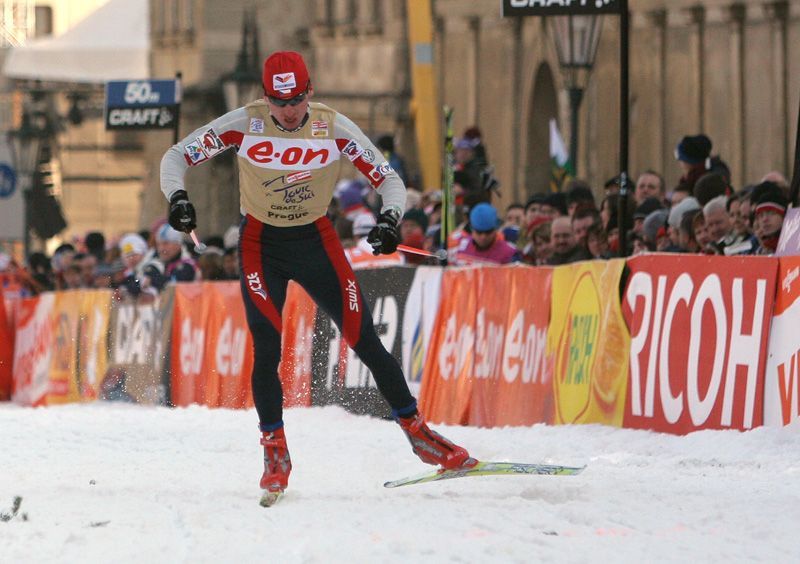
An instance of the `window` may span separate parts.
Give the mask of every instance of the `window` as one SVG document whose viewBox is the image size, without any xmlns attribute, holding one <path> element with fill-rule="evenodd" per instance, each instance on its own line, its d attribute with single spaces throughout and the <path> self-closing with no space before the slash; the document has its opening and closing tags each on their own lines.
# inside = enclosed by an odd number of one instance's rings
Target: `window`
<svg viewBox="0 0 800 564">
<path fill-rule="evenodd" d="M 34 38 L 50 36 L 53 34 L 53 11 L 51 6 L 35 6 L 34 11 L 34 19 L 35 23 L 34 32 Z"/>
</svg>

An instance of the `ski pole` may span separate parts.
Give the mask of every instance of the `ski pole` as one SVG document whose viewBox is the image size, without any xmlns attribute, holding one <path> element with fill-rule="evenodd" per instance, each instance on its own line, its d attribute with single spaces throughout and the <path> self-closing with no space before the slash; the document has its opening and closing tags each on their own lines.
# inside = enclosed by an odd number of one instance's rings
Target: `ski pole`
<svg viewBox="0 0 800 564">
<path fill-rule="evenodd" d="M 444 249 L 440 249 L 434 252 L 432 252 L 401 244 L 397 245 L 397 250 L 404 252 L 415 254 L 423 256 L 435 258 L 439 260 L 447 260 L 447 253 Z"/>
<path fill-rule="evenodd" d="M 207 250 L 207 246 L 204 243 L 200 242 L 194 230 L 189 232 L 195 247 L 195 251 L 199 254 L 203 253 Z"/>
</svg>

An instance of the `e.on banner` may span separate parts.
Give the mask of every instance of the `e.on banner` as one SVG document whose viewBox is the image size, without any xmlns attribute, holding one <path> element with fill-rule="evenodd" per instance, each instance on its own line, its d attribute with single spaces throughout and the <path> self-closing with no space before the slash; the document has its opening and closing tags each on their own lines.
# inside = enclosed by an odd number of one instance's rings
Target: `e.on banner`
<svg viewBox="0 0 800 564">
<path fill-rule="evenodd" d="M 171 348 L 171 396 L 174 405 L 183 407 L 195 403 L 204 404 L 205 394 L 207 365 L 205 351 L 207 342 L 206 338 L 211 300 L 207 298 L 203 283 L 176 284 L 174 303 Z"/>
<path fill-rule="evenodd" d="M 14 383 L 12 401 L 25 406 L 45 406 L 49 389 L 49 373 L 53 335 L 53 325 L 51 317 L 55 302 L 55 293 L 46 293 L 38 297 L 19 300 L 16 318 L 16 327 L 13 374 Z"/>
<path fill-rule="evenodd" d="M 800 256 L 787 256 L 779 258 L 779 268 L 774 309 L 769 337 L 769 341 L 764 383 L 764 425 L 785 425 L 800 417 L 800 330 Z"/>
<path fill-rule="evenodd" d="M 628 261 L 630 272 L 624 299 L 624 314 L 631 330 L 629 399 L 626 406 L 624 426 L 681 434 L 701 429 L 748 429 L 762 424 L 763 406 L 763 381 L 770 316 L 774 299 L 778 259 L 764 257 L 717 257 L 657 255 L 637 257 Z"/>
<path fill-rule="evenodd" d="M 472 369 L 474 350 L 474 335 L 477 295 L 474 289 L 478 276 L 479 269 L 447 270 L 443 276 L 438 319 L 433 331 L 426 360 L 419 401 L 420 410 L 430 421 L 449 424 L 468 424 L 469 405 L 473 386 Z"/>
<path fill-rule="evenodd" d="M 205 382 L 203 399 L 205 404 L 212 407 L 240 408 L 252 406 L 252 396 L 250 382 L 253 364 L 252 341 L 248 328 L 238 282 L 203 282 L 202 287 L 203 300 L 210 302 L 206 326 L 206 345 L 204 350 L 205 356 L 203 364 L 206 368 L 204 372 Z"/>
<path fill-rule="evenodd" d="M 444 273 L 438 321 L 435 326 L 428 352 L 420 402 L 422 411 L 432 420 L 454 424 L 459 423 L 479 426 L 522 425 L 552 421 L 552 362 L 546 351 L 546 334 L 549 315 L 550 268 L 483 267 L 475 269 L 448 271 Z"/>
<path fill-rule="evenodd" d="M 482 330 L 479 316 L 476 349 L 476 397 L 482 391 L 488 396 L 493 392 L 494 400 L 486 417 L 481 420 L 471 419 L 470 423 L 483 426 L 530 425 L 537 423 L 552 423 L 554 414 L 552 377 L 553 371 L 553 357 L 547 353 L 547 332 L 550 316 L 549 298 L 551 289 L 552 269 L 543 267 L 532 268 L 506 267 L 507 293 L 493 292 L 491 288 L 492 280 L 485 280 L 489 284 L 480 295 L 493 297 L 483 301 L 487 309 L 497 310 L 496 316 L 487 312 L 485 325 Z M 490 319 L 498 319 L 499 325 L 493 328 Z M 476 416 L 478 412 L 474 407 L 471 413 Z M 486 274 L 496 269 L 485 269 Z"/>
<path fill-rule="evenodd" d="M 627 375 L 627 352 L 629 348 L 630 337 L 621 312 L 619 298 L 619 285 L 625 262 L 622 258 L 613 260 L 585 262 L 556 267 L 553 272 L 551 317 L 548 334 L 548 349 L 554 356 L 553 384 L 555 408 L 555 422 L 559 424 L 584 423 L 601 423 L 621 427 L 624 412 Z"/>
</svg>

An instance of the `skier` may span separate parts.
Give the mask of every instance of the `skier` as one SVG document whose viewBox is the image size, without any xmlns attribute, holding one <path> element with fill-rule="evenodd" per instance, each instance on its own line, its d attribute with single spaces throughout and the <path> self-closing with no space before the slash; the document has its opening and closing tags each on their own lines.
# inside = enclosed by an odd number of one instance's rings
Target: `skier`
<svg viewBox="0 0 800 564">
<path fill-rule="evenodd" d="M 265 467 L 260 483 L 263 505 L 270 505 L 286 489 L 292 467 L 282 420 L 282 390 L 278 372 L 281 350 L 282 309 L 289 280 L 296 280 L 333 319 L 351 348 L 371 371 L 379 389 L 421 461 L 449 469 L 476 464 L 466 450 L 432 431 L 419 413 L 397 360 L 384 348 L 375 331 L 367 305 L 326 212 L 340 173 L 342 159 L 346 157 L 382 197 L 383 205 L 376 224 L 367 236 L 375 254 L 393 254 L 399 242 L 398 223 L 405 205 L 405 186 L 369 139 L 350 119 L 323 104 L 310 102 L 314 92 L 304 60 L 298 52 L 274 52 L 265 61 L 263 71 L 264 97 L 230 112 L 201 127 L 168 150 L 161 161 L 161 188 L 170 203 L 169 223 L 177 230 L 189 233 L 196 227 L 196 215 L 183 183 L 185 171 L 233 147 L 238 156 L 240 201 L 243 217 L 240 232 L 241 289 L 254 345 L 252 388 L 261 432 Z"/>
</svg>

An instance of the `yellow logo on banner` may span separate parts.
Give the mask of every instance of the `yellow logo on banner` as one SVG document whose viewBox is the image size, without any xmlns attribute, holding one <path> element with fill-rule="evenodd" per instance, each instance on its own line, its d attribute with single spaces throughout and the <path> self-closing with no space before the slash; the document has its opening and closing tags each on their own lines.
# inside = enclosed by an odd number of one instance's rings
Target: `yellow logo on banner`
<svg viewBox="0 0 800 564">
<path fill-rule="evenodd" d="M 598 291 L 591 272 L 584 272 L 575 284 L 567 306 L 567 319 L 562 330 L 556 356 L 556 375 L 555 382 L 558 400 L 557 407 L 559 420 L 566 423 L 577 422 L 588 410 L 591 398 L 593 368 L 597 350 L 599 324 L 601 309 Z"/>
<path fill-rule="evenodd" d="M 556 423 L 599 423 L 620 426 L 623 420 L 627 379 L 630 336 L 622 316 L 619 298 L 619 286 L 624 260 L 618 259 L 607 261 L 596 261 L 557 267 L 553 273 L 551 320 L 548 330 L 548 350 L 555 354 L 553 385 L 556 411 Z"/>
</svg>

